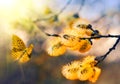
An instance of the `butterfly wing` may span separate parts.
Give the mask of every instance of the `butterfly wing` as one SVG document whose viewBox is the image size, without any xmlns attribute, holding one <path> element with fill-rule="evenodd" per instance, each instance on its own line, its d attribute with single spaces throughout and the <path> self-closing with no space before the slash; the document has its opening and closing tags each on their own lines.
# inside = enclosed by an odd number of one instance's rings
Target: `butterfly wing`
<svg viewBox="0 0 120 84">
<path fill-rule="evenodd" d="M 23 52 L 21 51 L 17 52 L 13 50 L 11 51 L 12 59 L 15 61 L 19 60 L 19 59 Z"/>
<path fill-rule="evenodd" d="M 33 45 L 32 43 L 27 49 L 27 54 L 30 55 L 32 51 L 34 46 Z"/>
<path fill-rule="evenodd" d="M 19 63 L 25 63 L 29 61 L 30 59 L 30 55 L 32 51 L 33 47 L 32 43 L 28 48 L 25 49 L 22 55 L 19 59 Z"/>
<path fill-rule="evenodd" d="M 14 35 L 12 37 L 12 49 L 16 49 L 17 51 L 21 51 L 25 49 L 26 47 L 24 43 L 18 36 Z"/>
<path fill-rule="evenodd" d="M 19 57 L 21 58 L 17 61 L 20 63 L 25 63 L 30 60 L 30 58 L 27 53 L 28 52 L 23 52 L 25 53 L 21 56 L 23 57 Z"/>
<path fill-rule="evenodd" d="M 18 36 L 14 35 L 12 37 L 12 49 L 11 53 L 13 60 L 18 60 L 22 54 L 23 53 L 23 49 L 24 51 L 26 47 L 24 43 Z"/>
</svg>

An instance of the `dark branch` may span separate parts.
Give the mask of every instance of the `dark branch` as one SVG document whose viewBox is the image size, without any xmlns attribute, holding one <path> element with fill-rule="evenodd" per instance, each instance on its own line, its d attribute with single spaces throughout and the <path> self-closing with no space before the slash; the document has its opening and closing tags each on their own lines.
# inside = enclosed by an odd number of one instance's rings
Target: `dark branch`
<svg viewBox="0 0 120 84">
<path fill-rule="evenodd" d="M 112 35 L 108 34 L 110 35 L 101 35 L 89 37 L 87 38 L 88 37 L 84 38 L 78 38 L 81 39 L 91 39 L 104 38 L 119 38 L 120 36 L 120 35 Z"/>
<path fill-rule="evenodd" d="M 61 14 L 67 7 L 72 1 L 73 0 L 68 0 L 68 1 L 65 6 L 61 9 L 57 15 Z"/>
<path fill-rule="evenodd" d="M 58 37 L 62 37 L 61 36 L 57 34 L 54 34 L 44 33 L 48 36 Z"/>
<path fill-rule="evenodd" d="M 83 40 L 87 39 L 91 41 L 92 39 L 103 38 L 118 38 L 115 43 L 108 51 L 109 52 L 107 52 L 102 56 L 97 57 L 94 59 L 98 61 L 98 63 L 96 65 L 103 61 L 113 50 L 115 50 L 116 47 L 120 40 L 120 35 L 112 35 L 108 34 L 110 35 L 100 35 L 92 37 L 92 36 L 88 38 L 79 38 L 80 40 L 83 39 Z M 66 34 L 64 36 L 63 34 L 63 38 L 65 36 L 70 37 L 70 36 Z"/>
<path fill-rule="evenodd" d="M 84 38 L 80 38 L 78 39 L 83 40 L 87 39 L 91 41 L 92 42 L 91 40 L 93 39 L 102 38 L 117 38 L 117 39 L 114 45 L 103 55 L 95 58 L 96 61 L 97 59 L 98 63 L 96 65 L 103 61 L 113 50 L 115 50 L 116 47 L 120 40 L 120 35 L 112 35 L 108 34 L 110 35 L 103 35 L 93 36 L 86 38 L 88 37 Z M 50 34 L 46 33 L 47 36 L 62 37 L 60 35 L 56 34 Z M 71 37 L 70 36 L 66 34 L 65 35 L 64 33 L 63 38 L 67 39 Z"/>
<path fill-rule="evenodd" d="M 113 50 L 115 50 L 116 47 L 120 40 L 120 36 L 119 36 L 115 43 L 112 47 L 112 48 L 109 49 L 107 53 L 106 51 L 106 54 L 102 56 L 97 57 L 94 59 L 98 61 L 98 63 L 96 65 L 103 61 Z"/>
<path fill-rule="evenodd" d="M 80 38 L 78 39 L 83 40 L 88 39 L 89 40 L 101 38 L 120 38 L 120 35 L 113 35 L 107 34 L 109 35 L 100 35 L 88 37 Z M 62 37 L 58 34 L 54 34 L 44 33 L 48 36 L 49 36 Z M 69 35 L 65 34 L 64 33 L 63 38 L 65 37 L 67 37 L 65 36 L 70 37 Z M 65 39 L 66 39 L 67 38 L 65 38 Z"/>
</svg>

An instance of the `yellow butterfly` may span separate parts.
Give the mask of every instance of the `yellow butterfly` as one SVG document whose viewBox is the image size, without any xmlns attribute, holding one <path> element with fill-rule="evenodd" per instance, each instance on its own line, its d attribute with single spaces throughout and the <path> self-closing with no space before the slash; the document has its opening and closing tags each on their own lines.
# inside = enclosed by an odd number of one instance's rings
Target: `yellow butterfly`
<svg viewBox="0 0 120 84">
<path fill-rule="evenodd" d="M 27 49 L 24 43 L 18 36 L 14 35 L 12 37 L 12 49 L 11 54 L 14 61 L 18 61 L 20 63 L 25 63 L 30 60 L 30 55 L 32 51 L 33 47 L 32 43 Z"/>
<path fill-rule="evenodd" d="M 98 78 L 101 72 L 101 71 L 102 70 L 94 65 L 98 62 L 96 61 L 94 56 L 88 56 L 84 58 L 84 59 L 71 62 L 72 63 L 67 64 L 62 67 L 62 71 L 61 71 L 64 77 L 70 80 L 74 80 L 78 79 L 82 81 L 84 81 L 88 80 L 94 83 Z"/>
</svg>

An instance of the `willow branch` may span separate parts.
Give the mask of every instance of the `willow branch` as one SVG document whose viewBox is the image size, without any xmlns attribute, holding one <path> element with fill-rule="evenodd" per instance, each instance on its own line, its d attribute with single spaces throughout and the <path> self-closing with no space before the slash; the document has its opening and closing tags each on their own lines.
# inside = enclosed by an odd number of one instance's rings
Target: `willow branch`
<svg viewBox="0 0 120 84">
<path fill-rule="evenodd" d="M 120 36 L 120 35 L 112 35 L 108 34 L 110 35 L 102 35 L 94 36 L 83 38 L 78 38 L 80 39 L 84 39 L 82 40 L 86 39 L 90 39 L 91 41 L 91 39 L 104 38 L 119 38 Z"/>
<path fill-rule="evenodd" d="M 120 38 L 120 35 L 113 35 L 110 34 L 106 35 L 100 35 L 88 37 L 78 38 L 81 40 L 85 40 L 86 39 L 90 40 L 100 38 Z M 62 36 L 61 36 L 58 34 L 54 34 L 44 33 L 48 36 L 52 36 L 55 37 L 53 36 L 57 37 L 55 36 L 59 37 L 63 37 L 64 38 L 66 36 L 70 37 L 68 36 L 70 35 L 65 34 Z"/>
<path fill-rule="evenodd" d="M 120 40 L 120 37 L 118 37 L 118 38 L 113 46 L 102 56 L 97 57 L 94 59 L 98 61 L 98 63 L 96 64 L 98 64 L 104 60 L 113 50 L 115 50 L 116 47 Z"/>
<path fill-rule="evenodd" d="M 82 39 L 90 39 L 88 40 L 99 38 L 117 38 L 117 39 L 113 46 L 102 56 L 97 57 L 94 59 L 98 61 L 98 63 L 96 65 L 103 61 L 113 50 L 115 50 L 116 47 L 120 40 L 120 35 L 112 35 L 108 34 L 110 35 L 100 35 L 88 38 L 79 38 Z"/>
<path fill-rule="evenodd" d="M 110 35 L 110 34 L 109 35 L 98 35 L 98 36 L 91 36 L 91 37 L 88 37 L 88 38 L 86 37 L 86 38 L 79 38 L 80 40 L 84 40 L 87 39 L 91 41 L 92 39 L 97 39 L 97 38 L 117 38 L 116 42 L 114 44 L 104 55 L 95 58 L 95 60 L 97 60 L 98 62 L 96 65 L 103 61 L 112 51 L 115 50 L 115 49 L 120 40 L 120 35 Z M 53 37 L 61 37 L 60 35 L 57 34 L 48 34 L 48 33 L 46 33 L 47 36 L 53 36 Z M 65 34 L 62 36 L 64 38 L 67 39 L 67 38 L 70 38 L 70 36 L 69 35 Z M 66 37 L 68 37 L 66 38 Z"/>
<path fill-rule="evenodd" d="M 58 37 L 62 37 L 60 35 L 56 34 L 51 34 L 43 32 L 48 36 Z"/>
<path fill-rule="evenodd" d="M 68 0 L 68 1 L 65 6 L 61 9 L 57 15 L 60 15 L 68 6 L 72 1 L 73 0 Z"/>
</svg>

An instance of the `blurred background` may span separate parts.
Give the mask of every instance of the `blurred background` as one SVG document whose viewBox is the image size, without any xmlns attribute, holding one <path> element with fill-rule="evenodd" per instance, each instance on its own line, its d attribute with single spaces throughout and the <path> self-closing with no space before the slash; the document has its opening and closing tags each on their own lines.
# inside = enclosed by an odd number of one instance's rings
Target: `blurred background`
<svg viewBox="0 0 120 84">
<path fill-rule="evenodd" d="M 78 80 L 74 81 L 68 80 L 63 77 L 61 73 L 61 67 L 65 64 L 73 60 L 78 59 L 86 55 L 91 55 L 100 56 L 104 54 L 105 54 L 114 43 L 116 39 L 111 38 L 107 39 L 102 39 L 95 41 L 91 49 L 91 50 L 84 54 L 82 54 L 76 51 L 72 51 L 68 50 L 67 51 L 64 55 L 57 57 L 52 57 L 47 54 L 46 49 L 46 41 L 49 37 L 44 34 L 44 32 L 55 33 L 60 33 L 68 24 L 71 20 L 79 18 L 85 18 L 94 26 L 92 27 L 99 30 L 101 34 L 120 34 L 120 1 L 118 0 L 0 0 L 0 84 L 92 84 L 88 81 L 82 82 Z M 99 65 L 100 68 L 102 68 L 102 72 L 100 76 L 95 84 L 119 84 L 120 82 L 120 71 L 119 73 L 120 66 L 119 68 L 120 62 L 120 43 L 119 43 L 116 49 L 100 64 Z M 32 43 L 34 46 L 30 61 L 20 66 L 18 63 L 14 63 L 12 59 L 10 54 L 11 50 L 11 38 L 13 34 L 17 35 L 24 41 L 27 46 Z"/>
</svg>

